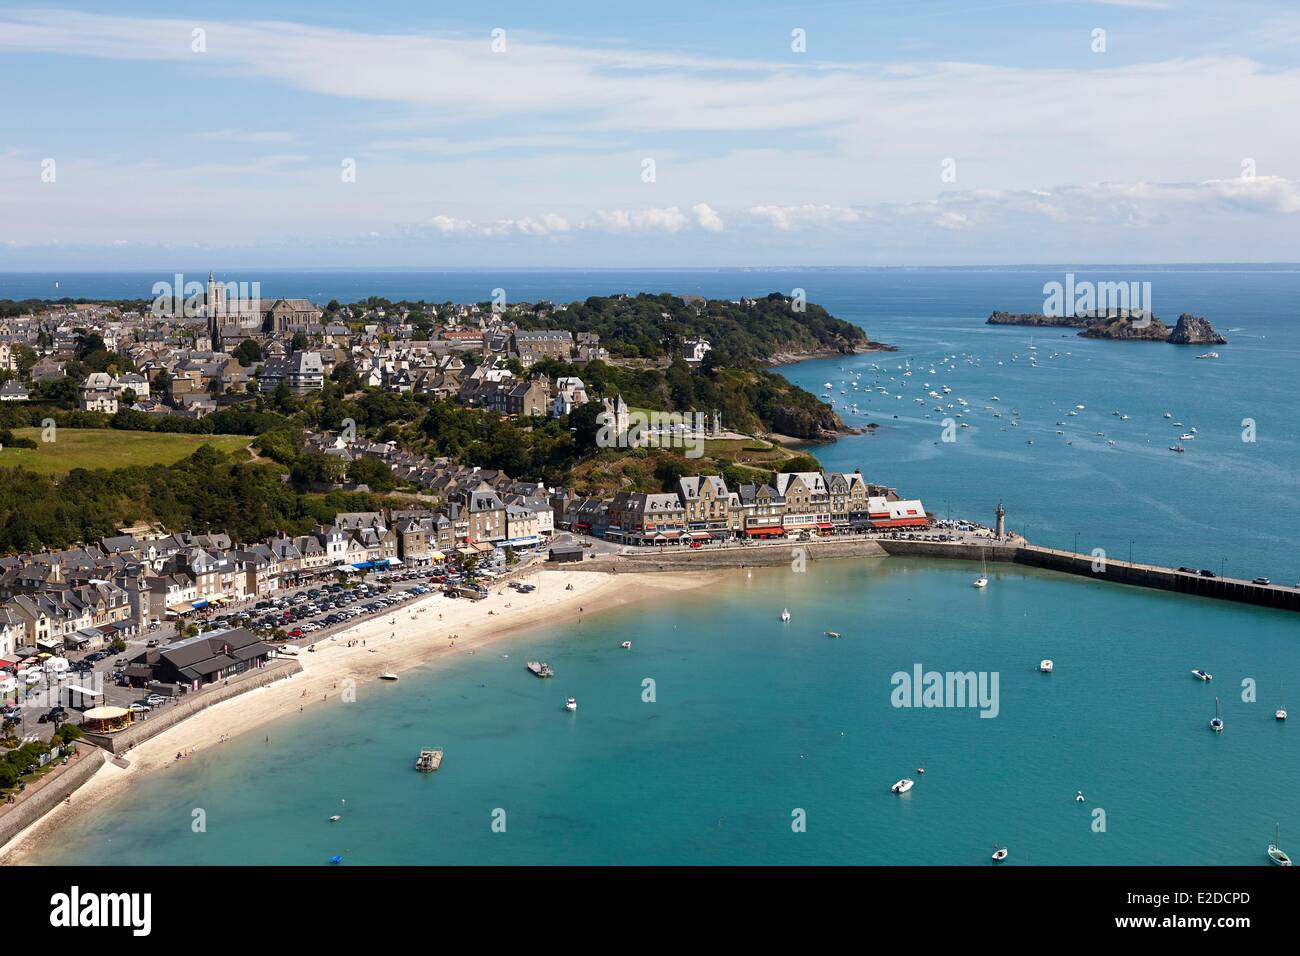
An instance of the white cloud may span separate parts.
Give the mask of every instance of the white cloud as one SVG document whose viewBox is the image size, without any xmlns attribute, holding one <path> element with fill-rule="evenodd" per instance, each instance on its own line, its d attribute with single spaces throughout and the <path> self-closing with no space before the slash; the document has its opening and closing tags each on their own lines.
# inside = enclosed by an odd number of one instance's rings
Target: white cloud
<svg viewBox="0 0 1300 956">
<path fill-rule="evenodd" d="M 692 207 L 692 211 L 695 215 L 696 223 L 700 228 L 712 232 L 722 232 L 724 228 L 722 220 L 712 208 L 707 203 L 698 203 Z"/>
<path fill-rule="evenodd" d="M 862 217 L 862 213 L 853 209 L 827 205 L 803 204 L 790 206 L 763 205 L 751 207 L 749 211 L 751 215 L 767 220 L 780 231 L 787 232 L 807 224 L 848 223 L 856 222 Z"/>
</svg>

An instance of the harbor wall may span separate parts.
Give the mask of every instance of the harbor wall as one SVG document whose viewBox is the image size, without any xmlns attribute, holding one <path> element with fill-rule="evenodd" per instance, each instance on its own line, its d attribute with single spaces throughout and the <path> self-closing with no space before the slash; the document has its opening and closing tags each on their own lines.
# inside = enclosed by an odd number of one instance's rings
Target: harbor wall
<svg viewBox="0 0 1300 956">
<path fill-rule="evenodd" d="M 20 802 L 0 808 L 0 846 L 6 845 L 17 835 L 53 809 L 71 793 L 91 778 L 103 765 L 106 759 L 104 751 L 83 741 L 77 742 L 77 757 L 66 766 L 59 767 L 49 773 L 20 797 Z"/>
<path fill-rule="evenodd" d="M 85 739 L 115 755 L 124 753 L 132 747 L 163 732 L 188 717 L 213 705 L 301 672 L 303 668 L 298 660 L 277 659 L 263 668 L 232 678 L 228 685 L 209 688 L 197 693 L 179 698 L 164 710 L 151 712 L 147 719 L 137 720 L 129 728 L 113 734 L 85 734 Z"/>
<path fill-rule="evenodd" d="M 1246 580 L 1220 577 L 1211 578 L 1180 572 L 1170 568 L 1109 559 L 1094 568 L 1094 556 L 1023 544 L 1016 549 L 1015 561 L 1020 564 L 1122 584 L 1151 588 L 1202 597 L 1246 603 L 1283 610 L 1300 611 L 1300 590 L 1272 585 L 1259 585 Z"/>
<path fill-rule="evenodd" d="M 801 550 L 808 561 L 846 558 L 883 557 L 886 553 L 875 539 L 861 539 L 789 541 L 728 547 L 709 546 L 699 549 L 677 549 L 668 551 L 646 548 L 644 553 L 634 552 L 605 557 L 578 565 L 558 565 L 559 570 L 641 571 L 652 570 L 679 571 L 751 567 L 788 566 L 794 559 L 796 551 Z"/>
</svg>

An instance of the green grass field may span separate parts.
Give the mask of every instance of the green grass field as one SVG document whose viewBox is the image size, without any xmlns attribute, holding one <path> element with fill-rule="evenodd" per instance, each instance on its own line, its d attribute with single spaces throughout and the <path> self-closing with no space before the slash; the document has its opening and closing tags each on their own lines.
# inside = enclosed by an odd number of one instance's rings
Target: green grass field
<svg viewBox="0 0 1300 956">
<path fill-rule="evenodd" d="M 76 468 L 99 468 L 112 469 L 138 465 L 171 464 L 186 458 L 202 445 L 210 444 L 227 453 L 247 448 L 251 440 L 249 436 L 223 435 L 192 435 L 100 429 L 58 428 L 55 443 L 41 442 L 41 428 L 14 429 L 14 437 L 27 437 L 39 443 L 36 449 L 6 448 L 0 451 L 0 467 L 24 467 L 35 472 L 52 475 L 62 475 Z"/>
</svg>

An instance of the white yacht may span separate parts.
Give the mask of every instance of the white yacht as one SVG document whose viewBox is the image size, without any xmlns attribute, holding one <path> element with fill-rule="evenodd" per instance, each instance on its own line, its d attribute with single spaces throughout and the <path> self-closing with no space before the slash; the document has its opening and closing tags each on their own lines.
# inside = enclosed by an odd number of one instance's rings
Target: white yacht
<svg viewBox="0 0 1300 956">
<path fill-rule="evenodd" d="M 790 613 L 786 607 L 781 613 L 780 618 L 782 622 L 788 622 L 791 618 Z"/>
<path fill-rule="evenodd" d="M 1197 359 L 1216 359 L 1220 358 L 1219 353 L 1213 351 L 1196 356 Z"/>
<path fill-rule="evenodd" d="M 575 698 L 571 697 L 566 700 L 565 709 L 570 712 L 575 712 L 577 709 L 577 703 Z"/>
<path fill-rule="evenodd" d="M 982 574 L 972 582 L 972 586 L 977 589 L 982 589 L 987 587 L 989 582 L 987 575 L 987 564 L 982 553 Z"/>
<path fill-rule="evenodd" d="M 1201 669 L 1193 669 L 1191 672 L 1194 676 L 1203 681 L 1208 682 L 1213 680 L 1213 675 Z"/>
<path fill-rule="evenodd" d="M 914 785 L 914 781 L 909 778 L 903 778 L 891 786 L 891 792 L 897 794 L 902 794 L 908 792 Z"/>
<path fill-rule="evenodd" d="M 1216 716 L 1210 720 L 1210 728 L 1217 733 L 1221 733 L 1224 728 L 1224 723 L 1221 718 L 1220 713 L 1220 705 L 1219 700 L 1216 696 Z"/>
<path fill-rule="evenodd" d="M 1052 660 L 1048 659 L 1045 659 L 1040 662 L 1039 667 L 1040 672 L 1045 673 L 1051 673 L 1054 668 L 1054 664 Z"/>
<path fill-rule="evenodd" d="M 630 641 L 623 641 L 620 646 L 624 649 L 631 649 L 632 645 Z"/>
<path fill-rule="evenodd" d="M 1275 825 L 1275 841 L 1268 846 L 1267 854 L 1271 862 L 1280 866 L 1292 866 L 1292 862 L 1289 856 L 1280 846 L 1280 825 Z"/>
<path fill-rule="evenodd" d="M 379 675 L 379 679 L 387 681 L 396 681 L 400 678 L 396 673 L 390 672 L 384 672 Z"/>
</svg>

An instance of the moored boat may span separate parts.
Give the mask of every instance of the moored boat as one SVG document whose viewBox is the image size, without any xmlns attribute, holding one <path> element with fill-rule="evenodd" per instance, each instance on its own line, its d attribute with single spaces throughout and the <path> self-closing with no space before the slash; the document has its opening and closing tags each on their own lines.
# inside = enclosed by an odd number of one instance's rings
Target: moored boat
<svg viewBox="0 0 1300 956">
<path fill-rule="evenodd" d="M 439 769 L 443 756 L 443 750 L 440 748 L 426 748 L 421 750 L 419 755 L 415 763 L 415 769 L 422 772 L 432 772 Z"/>
<path fill-rule="evenodd" d="M 1040 660 L 1039 669 L 1041 673 L 1052 673 L 1054 668 L 1054 662 L 1049 659 Z"/>
<path fill-rule="evenodd" d="M 549 664 L 545 662 L 531 661 L 526 664 L 527 669 L 538 678 L 548 678 L 553 676 L 553 672 Z"/>
<path fill-rule="evenodd" d="M 566 700 L 565 709 L 570 712 L 575 712 L 577 709 L 577 703 L 576 698 L 571 697 Z"/>
<path fill-rule="evenodd" d="M 1275 825 L 1275 841 L 1268 846 L 1267 854 L 1271 862 L 1280 866 L 1293 866 L 1290 856 L 1280 847 L 1280 825 Z"/>
<path fill-rule="evenodd" d="M 1191 672 L 1194 676 L 1203 681 L 1208 682 L 1213 680 L 1213 675 L 1201 669 L 1193 669 Z"/>
<path fill-rule="evenodd" d="M 906 793 L 912 789 L 914 785 L 914 781 L 909 778 L 903 778 L 890 787 L 891 793 L 900 794 Z"/>
</svg>

